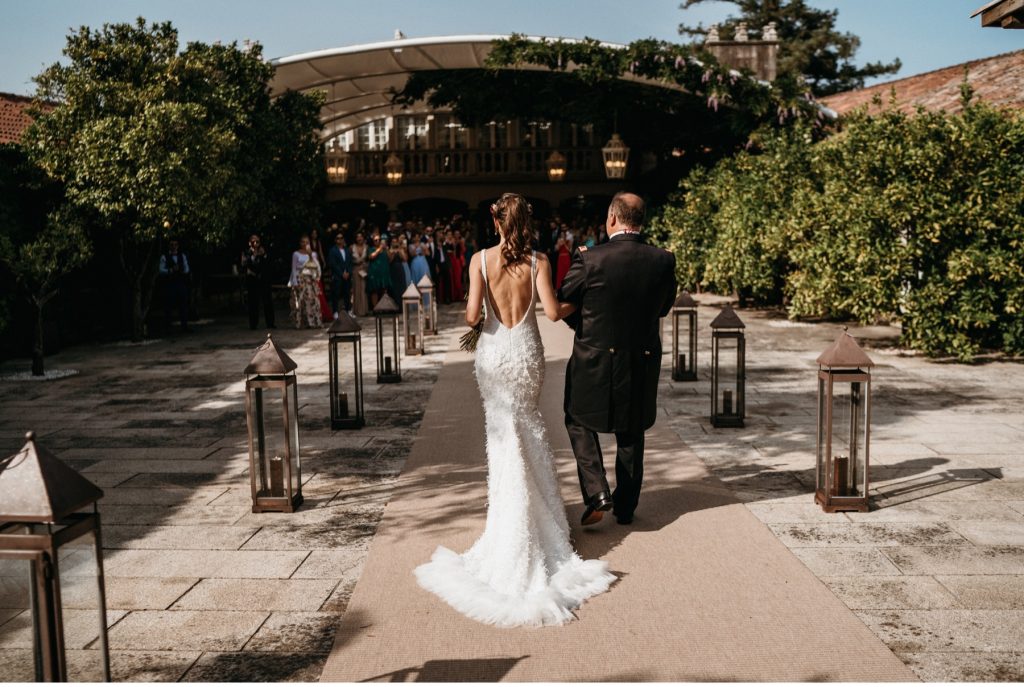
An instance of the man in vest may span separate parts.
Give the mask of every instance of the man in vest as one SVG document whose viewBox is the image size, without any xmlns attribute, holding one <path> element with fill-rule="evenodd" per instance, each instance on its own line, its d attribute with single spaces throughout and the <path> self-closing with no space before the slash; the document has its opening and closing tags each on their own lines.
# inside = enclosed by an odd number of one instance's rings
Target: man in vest
<svg viewBox="0 0 1024 687">
<path fill-rule="evenodd" d="M 168 245 L 168 250 L 160 257 L 159 273 L 164 283 L 164 310 L 166 331 L 170 331 L 172 309 L 177 307 L 182 332 L 188 332 L 189 284 L 190 267 L 186 255 L 179 250 L 179 241 L 172 239 Z"/>
</svg>

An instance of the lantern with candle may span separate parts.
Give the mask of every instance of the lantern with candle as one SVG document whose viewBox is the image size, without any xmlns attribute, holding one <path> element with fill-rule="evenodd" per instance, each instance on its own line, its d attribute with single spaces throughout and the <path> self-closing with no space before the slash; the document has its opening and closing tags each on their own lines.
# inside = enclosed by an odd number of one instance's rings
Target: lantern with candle
<svg viewBox="0 0 1024 687">
<path fill-rule="evenodd" d="M 249 469 L 252 499 L 252 512 L 294 512 L 303 501 L 301 490 L 301 465 L 298 430 L 297 365 L 282 349 L 278 348 L 269 333 L 267 339 L 257 350 L 245 370 L 246 378 L 246 414 L 249 444 Z"/>
<path fill-rule="evenodd" d="M 424 321 L 421 295 L 415 284 L 410 283 L 402 296 L 402 328 L 406 355 L 422 355 L 424 351 Z"/>
<path fill-rule="evenodd" d="M 365 424 L 362 357 L 361 350 L 361 326 L 343 310 L 328 330 L 329 382 L 331 425 L 333 430 L 362 428 Z M 345 376 L 342 371 L 343 367 L 350 368 L 352 375 L 351 380 L 346 386 L 343 382 Z M 350 356 L 345 356 L 344 347 L 350 351 Z M 347 365 L 342 365 L 346 357 L 350 358 Z"/>
<path fill-rule="evenodd" d="M 398 306 L 389 294 L 385 293 L 374 308 L 375 327 L 377 356 L 377 383 L 397 383 L 401 382 L 398 328 L 398 321 L 400 313 Z"/>
<path fill-rule="evenodd" d="M 745 412 L 745 325 L 732 308 L 727 305 L 711 323 L 712 339 L 711 423 L 715 427 L 743 427 Z"/>
<path fill-rule="evenodd" d="M 871 381 L 870 368 L 875 365 L 844 328 L 833 344 L 818 357 L 818 391 L 815 501 L 827 512 L 855 511 L 868 512 L 870 427 L 871 409 Z"/>
<path fill-rule="evenodd" d="M 424 316 L 424 328 L 425 332 L 433 335 L 437 335 L 437 319 L 438 313 L 434 290 L 434 286 L 429 276 L 426 273 L 417 283 L 417 287 L 421 293 Z"/>
<path fill-rule="evenodd" d="M 688 292 L 683 291 L 676 300 L 671 310 L 672 326 L 672 378 L 676 381 L 695 381 L 697 377 L 696 368 L 697 346 L 697 304 Z M 679 352 L 685 346 L 687 352 Z M 683 324 L 684 330 L 680 331 Z"/>
</svg>

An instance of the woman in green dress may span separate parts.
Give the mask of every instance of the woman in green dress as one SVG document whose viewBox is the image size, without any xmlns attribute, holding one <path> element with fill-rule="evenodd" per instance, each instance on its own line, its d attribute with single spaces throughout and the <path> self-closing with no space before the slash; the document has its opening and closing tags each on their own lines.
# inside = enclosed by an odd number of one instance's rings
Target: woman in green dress
<svg viewBox="0 0 1024 687">
<path fill-rule="evenodd" d="M 389 256 L 386 242 L 382 238 L 379 230 L 374 228 L 371 239 L 371 247 L 367 258 L 369 263 L 366 286 L 370 299 L 370 306 L 371 310 L 376 306 L 380 298 L 386 291 L 391 281 Z"/>
</svg>

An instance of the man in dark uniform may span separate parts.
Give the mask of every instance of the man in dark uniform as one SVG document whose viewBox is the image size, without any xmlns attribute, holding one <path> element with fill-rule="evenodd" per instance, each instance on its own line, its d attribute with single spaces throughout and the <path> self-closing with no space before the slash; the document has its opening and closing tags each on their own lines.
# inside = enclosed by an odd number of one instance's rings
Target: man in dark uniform
<svg viewBox="0 0 1024 687">
<path fill-rule="evenodd" d="M 612 199 L 605 224 L 610 241 L 589 249 L 579 249 L 558 293 L 558 300 L 576 305 L 577 309 L 566 321 L 575 331 L 574 348 L 567 367 L 565 393 L 565 422 L 577 462 L 582 494 L 586 508 L 581 522 L 586 525 L 600 521 L 604 511 L 613 509 L 619 524 L 631 524 L 638 502 L 643 474 L 644 431 L 655 423 L 657 392 L 662 353 L 658 328 L 660 319 L 669 313 L 676 294 L 675 259 L 672 253 L 643 243 L 640 231 L 644 218 L 644 202 L 632 193 L 619 193 Z M 610 492 L 597 433 L 614 433 L 617 439 L 615 493 Z"/>
</svg>

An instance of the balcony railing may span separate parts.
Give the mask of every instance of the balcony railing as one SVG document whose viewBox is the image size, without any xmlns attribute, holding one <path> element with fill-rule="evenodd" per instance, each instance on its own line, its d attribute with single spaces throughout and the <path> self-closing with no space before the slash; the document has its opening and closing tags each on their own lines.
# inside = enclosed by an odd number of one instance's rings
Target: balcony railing
<svg viewBox="0 0 1024 687">
<path fill-rule="evenodd" d="M 399 151 L 378 150 L 370 151 L 353 151 L 348 153 L 346 184 L 386 183 L 384 164 L 393 151 L 403 163 L 403 182 L 509 178 L 539 180 L 547 180 L 547 160 L 555 149 L 535 148 L 513 148 L 489 149 L 455 149 L 451 150 Z M 603 160 L 600 148 L 590 149 L 571 149 L 560 151 L 566 157 L 566 178 L 572 180 L 598 180 L 604 178 Z"/>
</svg>

